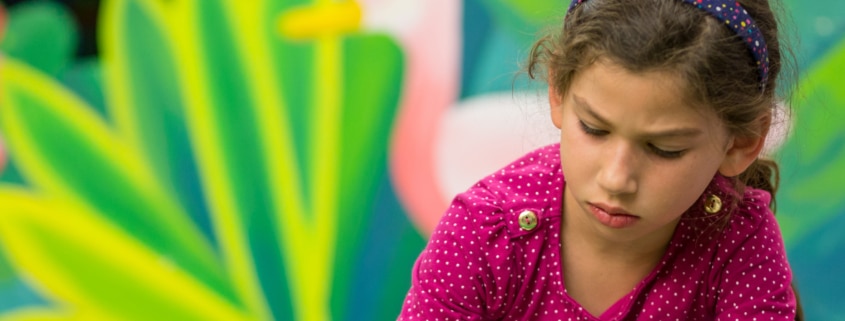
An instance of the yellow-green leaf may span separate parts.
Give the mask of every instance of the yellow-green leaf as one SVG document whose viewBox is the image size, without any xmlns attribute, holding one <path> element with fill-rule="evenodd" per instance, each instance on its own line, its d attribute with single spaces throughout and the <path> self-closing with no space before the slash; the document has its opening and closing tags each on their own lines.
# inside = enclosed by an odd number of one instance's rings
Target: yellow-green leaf
<svg viewBox="0 0 845 321">
<path fill-rule="evenodd" d="M 6 141 L 10 155 L 33 188 L 54 196 L 81 204 L 111 221 L 136 238 L 215 289 L 225 289 L 229 287 L 223 268 L 209 244 L 170 195 L 166 186 L 155 180 L 147 163 L 143 162 L 137 151 L 129 146 L 108 127 L 84 102 L 48 77 L 32 68 L 10 59 L 5 61 L 0 72 L 0 88 L 2 103 L 0 110 L 0 133 Z"/>
<path fill-rule="evenodd" d="M 22 190 L 10 187 L 0 187 L 0 242 L 19 271 L 48 297 L 73 310 L 87 311 L 110 318 L 130 320 L 242 320 L 247 319 L 241 311 L 184 270 L 173 264 L 168 257 L 160 255 L 119 228 L 76 203 L 57 199 L 38 197 Z"/>
</svg>

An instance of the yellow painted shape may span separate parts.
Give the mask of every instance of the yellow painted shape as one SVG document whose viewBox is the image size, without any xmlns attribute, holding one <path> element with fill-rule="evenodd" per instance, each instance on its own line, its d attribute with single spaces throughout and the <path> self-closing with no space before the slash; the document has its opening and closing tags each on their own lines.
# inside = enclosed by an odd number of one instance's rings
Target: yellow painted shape
<svg viewBox="0 0 845 321">
<path fill-rule="evenodd" d="M 309 176 L 312 181 L 311 195 L 320 195 L 320 197 L 314 197 L 311 206 L 313 213 L 315 238 L 313 239 L 314 253 L 327 253 L 318 257 L 310 271 L 303 271 L 312 287 L 307 289 L 307 294 L 323 303 L 323 310 L 329 308 L 332 274 L 334 263 L 338 215 L 341 215 L 338 206 L 338 186 L 340 150 L 340 133 L 342 114 L 343 83 L 342 78 L 342 41 L 337 35 L 326 35 L 319 38 L 316 43 L 316 59 L 314 60 L 316 76 L 311 87 L 315 103 L 310 134 L 313 147 L 310 157 L 314 165 Z M 300 267 L 306 269 L 306 264 Z"/>
<path fill-rule="evenodd" d="M 355 1 L 337 2 L 323 1 L 315 5 L 299 7 L 288 11 L 281 15 L 278 21 L 278 32 L 284 37 L 294 39 L 311 39 L 329 35 L 335 35 L 353 32 L 360 29 L 362 15 L 360 6 Z"/>
</svg>

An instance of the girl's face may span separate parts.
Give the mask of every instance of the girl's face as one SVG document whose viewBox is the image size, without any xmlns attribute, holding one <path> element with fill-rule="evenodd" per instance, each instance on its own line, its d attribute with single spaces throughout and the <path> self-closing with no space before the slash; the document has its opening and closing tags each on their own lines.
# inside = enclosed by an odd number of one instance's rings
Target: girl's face
<svg viewBox="0 0 845 321">
<path fill-rule="evenodd" d="M 601 60 L 576 74 L 568 91 L 562 97 L 550 88 L 550 99 L 553 123 L 561 130 L 560 146 L 562 167 L 566 180 L 564 199 L 565 220 L 576 220 L 579 227 L 587 227 L 610 241 L 625 242 L 650 239 L 658 240 L 670 238 L 679 218 L 699 197 L 726 159 L 735 141 L 712 110 L 690 106 L 682 100 L 680 80 L 668 72 L 632 73 L 610 62 Z"/>
</svg>

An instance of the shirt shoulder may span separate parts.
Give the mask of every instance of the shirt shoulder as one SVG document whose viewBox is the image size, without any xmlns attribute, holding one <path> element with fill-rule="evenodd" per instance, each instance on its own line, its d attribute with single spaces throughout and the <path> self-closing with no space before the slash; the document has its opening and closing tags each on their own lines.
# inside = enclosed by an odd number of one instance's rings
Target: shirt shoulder
<svg viewBox="0 0 845 321">
<path fill-rule="evenodd" d="M 666 310 L 683 312 L 685 317 L 680 319 L 701 320 L 750 320 L 755 318 L 761 320 L 793 320 L 795 312 L 794 293 L 791 288 L 792 277 L 779 227 L 770 206 L 772 196 L 766 191 L 749 188 L 741 195 L 734 189 L 732 180 L 717 174 L 699 198 L 682 217 L 653 281 L 634 305 L 643 307 L 641 316 L 667 314 Z M 664 297 L 675 298 L 667 301 Z"/>
<path fill-rule="evenodd" d="M 523 253 L 526 247 L 541 248 L 538 244 L 528 244 L 518 241 L 530 238 L 536 233 L 550 229 L 554 220 L 559 220 L 563 181 L 559 161 L 559 146 L 551 145 L 530 152 L 479 181 L 466 191 L 456 196 L 434 230 L 428 244 L 419 257 L 412 273 L 412 285 L 406 298 L 400 319 L 420 318 L 425 319 L 448 318 L 473 319 L 477 316 L 484 318 L 500 318 L 523 287 L 524 275 L 514 275 L 518 265 L 533 259 Z M 519 217 L 521 213 L 531 213 L 535 220 L 530 229 L 520 225 Z M 547 241 L 538 237 L 536 242 Z"/>
<path fill-rule="evenodd" d="M 561 171 L 558 143 L 537 149 L 523 156 L 502 168 L 480 180 L 466 191 L 456 196 L 452 205 L 459 204 L 470 215 L 485 217 L 492 214 L 499 215 L 517 212 L 521 209 L 540 208 L 550 207 L 560 202 L 559 198 L 562 194 L 563 182 L 563 175 Z M 446 215 L 453 210 L 450 208 Z"/>
<path fill-rule="evenodd" d="M 790 320 L 794 318 L 796 301 L 792 287 L 792 275 L 779 225 L 770 207 L 771 196 L 767 191 L 751 188 L 747 188 L 736 205 L 718 243 L 711 282 L 715 284 L 717 291 L 716 313 L 721 318 L 729 319 L 759 316 L 773 316 L 777 319 Z"/>
<path fill-rule="evenodd" d="M 485 248 L 532 233 L 544 228 L 547 222 L 552 218 L 559 218 L 564 179 L 561 171 L 558 143 L 537 149 L 523 156 L 479 181 L 466 191 L 456 196 L 441 220 L 437 229 L 444 233 L 453 233 L 467 237 L 472 235 L 471 240 L 477 240 L 483 252 L 493 253 L 501 250 Z M 520 225 L 519 216 L 532 216 L 529 225 Z"/>
</svg>

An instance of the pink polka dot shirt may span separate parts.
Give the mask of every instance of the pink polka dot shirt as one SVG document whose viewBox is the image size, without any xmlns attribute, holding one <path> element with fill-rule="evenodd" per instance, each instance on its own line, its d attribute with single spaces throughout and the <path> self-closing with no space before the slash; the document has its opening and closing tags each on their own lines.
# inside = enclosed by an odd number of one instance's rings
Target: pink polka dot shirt
<svg viewBox="0 0 845 321">
<path fill-rule="evenodd" d="M 662 258 L 655 268 L 625 296 L 599 316 L 593 316 L 567 295 L 561 260 L 561 213 L 564 179 L 559 160 L 559 144 L 535 150 L 479 182 L 467 191 L 457 196 L 441 220 L 413 268 L 411 287 L 405 299 L 399 320 L 795 320 L 795 297 L 791 287 L 792 276 L 777 222 L 768 207 L 770 196 L 766 191 L 747 189 L 735 210 L 728 215 L 726 210 L 735 198 L 728 179 L 717 175 L 700 200 L 684 213 Z M 721 212 L 712 215 L 704 211 L 706 195 L 718 195 L 726 204 Z M 536 212 L 537 224 L 533 229 L 523 229 L 517 217 L 526 210 Z"/>
</svg>

